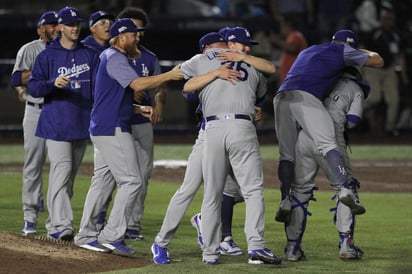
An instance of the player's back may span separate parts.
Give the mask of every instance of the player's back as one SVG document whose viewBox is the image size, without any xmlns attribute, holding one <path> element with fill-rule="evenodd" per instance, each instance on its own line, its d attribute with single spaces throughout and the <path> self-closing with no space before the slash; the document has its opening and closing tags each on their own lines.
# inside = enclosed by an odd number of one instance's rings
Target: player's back
<svg viewBox="0 0 412 274">
<path fill-rule="evenodd" d="M 231 113 L 253 114 L 256 97 L 256 91 L 260 83 L 262 76 L 259 72 L 249 65 L 243 62 L 229 62 L 228 65 L 241 73 L 240 80 L 234 84 L 233 84 L 226 80 L 216 79 L 209 84 L 201 91 L 200 96 L 203 106 L 203 111 L 205 116 L 220 114 Z M 217 58 L 217 53 L 226 49 L 215 49 L 205 52 L 207 53 L 203 56 L 202 65 L 203 73 L 216 69 L 223 65 Z"/>
</svg>

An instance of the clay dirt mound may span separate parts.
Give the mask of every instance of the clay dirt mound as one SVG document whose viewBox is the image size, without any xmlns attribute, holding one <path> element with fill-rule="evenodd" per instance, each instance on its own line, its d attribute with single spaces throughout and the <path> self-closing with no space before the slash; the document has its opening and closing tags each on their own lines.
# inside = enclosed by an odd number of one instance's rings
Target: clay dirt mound
<svg viewBox="0 0 412 274">
<path fill-rule="evenodd" d="M 103 253 L 87 251 L 76 246 L 72 243 L 57 242 L 51 240 L 26 237 L 14 233 L 4 232 L 0 232 L 0 273 L 16 274 L 27 273 L 58 273 L 62 274 L 69 273 L 73 274 L 78 273 L 87 273 L 104 272 L 123 269 L 135 268 L 145 266 L 152 263 L 146 258 L 139 258 L 139 256 L 128 258 Z"/>
</svg>

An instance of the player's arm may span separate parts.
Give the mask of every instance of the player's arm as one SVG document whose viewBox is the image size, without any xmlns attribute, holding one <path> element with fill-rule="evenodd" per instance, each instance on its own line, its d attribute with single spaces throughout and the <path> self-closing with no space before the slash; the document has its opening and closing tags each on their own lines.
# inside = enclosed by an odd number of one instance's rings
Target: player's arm
<svg viewBox="0 0 412 274">
<path fill-rule="evenodd" d="M 231 69 L 227 64 L 218 68 L 207 73 L 192 77 L 185 84 L 183 88 L 183 92 L 187 93 L 188 92 L 194 92 L 203 89 L 207 85 L 213 81 L 219 78 L 220 79 L 226 80 L 234 84 L 237 82 L 240 75 L 238 71 Z"/>
<path fill-rule="evenodd" d="M 56 82 L 59 77 L 55 78 L 54 77 L 50 78 L 48 74 L 48 63 L 46 59 L 46 54 L 43 50 L 39 55 L 34 64 L 31 76 L 28 82 L 28 89 L 31 95 L 36 98 L 43 97 L 53 92 L 57 84 Z M 63 83 L 59 83 L 59 85 Z"/>
<path fill-rule="evenodd" d="M 21 71 L 14 71 L 11 78 L 12 84 L 14 87 L 21 86 L 26 86 L 28 82 L 31 75 L 31 71 L 29 70 L 23 70 Z"/>
<path fill-rule="evenodd" d="M 31 71 L 22 71 L 21 74 L 21 81 L 23 85 L 27 85 L 27 84 L 29 80 L 31 75 Z"/>
<path fill-rule="evenodd" d="M 176 80 L 180 80 L 183 79 L 183 75 L 180 71 L 180 65 L 176 65 L 173 69 L 165 73 L 154 76 L 140 77 L 136 78 L 131 82 L 129 86 L 136 92 L 141 92 L 145 90 L 159 87 L 159 86 L 168 81 Z"/>
<path fill-rule="evenodd" d="M 379 55 L 379 53 L 371 51 L 364 49 L 360 49 L 360 50 L 368 55 L 368 58 L 364 65 L 364 66 L 380 68 L 381 67 L 383 67 L 384 63 L 384 62 L 383 58 Z"/>
<path fill-rule="evenodd" d="M 15 88 L 17 92 L 17 96 L 19 101 L 24 102 L 25 102 L 24 96 L 23 96 L 26 90 L 26 87 L 22 86 L 19 86 L 15 87 Z"/>
<path fill-rule="evenodd" d="M 276 71 L 274 64 L 269 61 L 262 58 L 253 56 L 242 52 L 236 51 L 222 51 L 218 53 L 219 60 L 225 62 L 227 61 L 238 62 L 242 61 L 252 66 L 256 69 L 260 71 L 265 74 L 274 74 Z"/>
<path fill-rule="evenodd" d="M 162 121 L 163 119 L 163 109 L 166 99 L 166 90 L 165 85 L 162 85 L 155 90 L 154 105 L 151 121 L 155 124 Z"/>
</svg>

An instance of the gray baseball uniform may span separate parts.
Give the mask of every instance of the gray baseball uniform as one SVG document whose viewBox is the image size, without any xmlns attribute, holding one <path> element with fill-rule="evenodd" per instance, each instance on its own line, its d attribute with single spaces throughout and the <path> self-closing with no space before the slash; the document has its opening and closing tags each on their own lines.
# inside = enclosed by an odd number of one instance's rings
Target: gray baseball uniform
<svg viewBox="0 0 412 274">
<path fill-rule="evenodd" d="M 286 223 L 285 230 L 288 241 L 287 252 L 299 252 L 301 242 L 304 232 L 306 224 L 307 209 L 309 201 L 313 196 L 314 182 L 319 166 L 324 170 L 334 190 L 339 193 L 341 186 L 334 173 L 330 168 L 326 160 L 317 148 L 314 142 L 303 129 L 299 133 L 296 145 L 295 180 L 292 185 L 292 190 L 291 195 L 293 207 L 291 214 L 291 221 Z M 352 181 L 352 174 L 346 149 L 346 143 L 344 137 L 345 124 L 347 124 L 347 115 L 362 117 L 362 105 L 364 97 L 364 93 L 356 82 L 348 78 L 354 78 L 345 74 L 345 78 L 341 78 L 330 95 L 325 99 L 324 104 L 333 120 L 337 142 L 339 149 L 343 156 L 347 170 L 348 181 Z M 352 225 L 354 216 L 348 206 L 338 202 L 337 204 L 336 227 L 339 232 L 350 232 Z"/>
<path fill-rule="evenodd" d="M 26 89 L 23 97 L 26 101 L 26 105 L 23 119 L 24 149 L 25 153 L 24 158 L 22 194 L 24 221 L 36 224 L 37 220 L 40 200 L 43 200 L 42 185 L 43 185 L 42 174 L 42 170 L 46 157 L 47 151 L 45 139 L 35 136 L 35 133 L 43 102 L 43 98 L 33 98 Z M 21 47 L 17 54 L 16 60 L 12 73 L 24 71 L 31 71 L 36 57 L 45 47 L 44 41 L 40 39 L 28 43 Z"/>
<path fill-rule="evenodd" d="M 241 81 L 234 85 L 227 81 L 218 79 L 212 82 L 202 89 L 200 96 L 204 115 L 207 121 L 202 159 L 202 167 L 205 184 L 205 189 L 201 212 L 202 212 L 202 228 L 204 244 L 203 249 L 203 260 L 212 261 L 218 258 L 220 240 L 219 236 L 221 199 L 225 181 L 231 167 L 240 187 L 246 203 L 246 211 L 245 230 L 249 250 L 264 249 L 265 241 L 263 237 L 264 223 L 263 177 L 262 164 L 255 127 L 253 123 L 254 109 L 256 97 L 262 97 L 266 91 L 266 87 L 263 75 L 247 64 L 234 62 L 232 67 L 242 73 Z M 216 54 L 225 49 L 211 49 L 206 51 L 204 55 L 198 55 L 193 64 L 199 74 L 204 74 L 221 66 L 220 61 L 216 58 Z"/>
<path fill-rule="evenodd" d="M 183 183 L 171 199 L 168 206 L 160 231 L 155 238 L 155 242 L 162 247 L 167 247 L 167 246 L 174 236 L 176 232 L 180 222 L 188 208 L 203 181 L 201 160 L 203 147 L 204 135 L 204 130 L 200 129 L 195 143 L 189 156 Z"/>
<path fill-rule="evenodd" d="M 185 175 L 182 184 L 171 199 L 168 206 L 161 228 L 155 239 L 155 243 L 162 247 L 166 247 L 173 238 L 176 232 L 180 222 L 203 181 L 202 166 L 202 156 L 204 136 L 204 130 L 202 125 L 199 131 L 197 138 L 188 159 Z M 203 55 L 199 54 L 193 57 L 189 60 L 183 63 L 180 69 L 186 79 L 194 76 L 200 74 L 198 60 Z"/>
</svg>

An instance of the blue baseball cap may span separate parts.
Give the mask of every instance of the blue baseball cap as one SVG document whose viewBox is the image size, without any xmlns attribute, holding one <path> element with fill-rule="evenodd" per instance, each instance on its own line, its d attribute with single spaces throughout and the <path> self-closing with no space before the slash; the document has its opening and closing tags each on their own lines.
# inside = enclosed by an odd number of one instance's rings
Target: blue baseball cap
<svg viewBox="0 0 412 274">
<path fill-rule="evenodd" d="M 226 40 L 227 32 L 232 28 L 230 27 L 224 27 L 222 28 L 217 32 L 221 35 L 221 36 L 225 38 L 226 41 L 227 39 Z"/>
<path fill-rule="evenodd" d="M 200 52 L 203 52 L 204 48 L 208 45 L 219 42 L 225 43 L 225 40 L 219 33 L 215 32 L 210 32 L 203 36 L 199 39 L 199 48 Z"/>
<path fill-rule="evenodd" d="M 39 27 L 43 25 L 49 25 L 47 24 L 56 25 L 58 24 L 58 16 L 56 12 L 54 11 L 50 11 L 43 13 L 40 17 L 38 21 L 38 22 L 37 26 Z"/>
<path fill-rule="evenodd" d="M 79 12 L 76 8 L 70 7 L 65 7 L 58 12 L 58 22 L 59 24 L 70 25 L 75 23 L 80 22 L 86 21 L 87 20 L 81 17 Z"/>
<path fill-rule="evenodd" d="M 339 41 L 344 43 L 354 48 L 358 48 L 359 44 L 359 40 L 357 35 L 352 31 L 351 30 L 343 29 L 344 30 L 340 30 L 335 33 L 332 38 L 332 42 Z"/>
<path fill-rule="evenodd" d="M 89 20 L 89 26 L 93 26 L 96 22 L 102 19 L 109 19 L 113 21 L 115 18 L 115 16 L 105 11 L 97 11 L 90 15 Z"/>
<path fill-rule="evenodd" d="M 110 29 L 110 34 L 112 39 L 120 34 L 130 32 L 137 32 L 142 31 L 147 29 L 143 27 L 141 28 L 137 26 L 136 25 L 131 18 L 123 18 L 122 19 L 118 19 L 118 20 L 114 22 Z"/>
<path fill-rule="evenodd" d="M 225 38 L 227 42 L 236 42 L 248 45 L 255 45 L 259 44 L 258 42 L 252 39 L 250 34 L 248 30 L 246 28 L 240 27 L 234 27 L 227 30 L 226 29 L 226 34 Z"/>
</svg>

